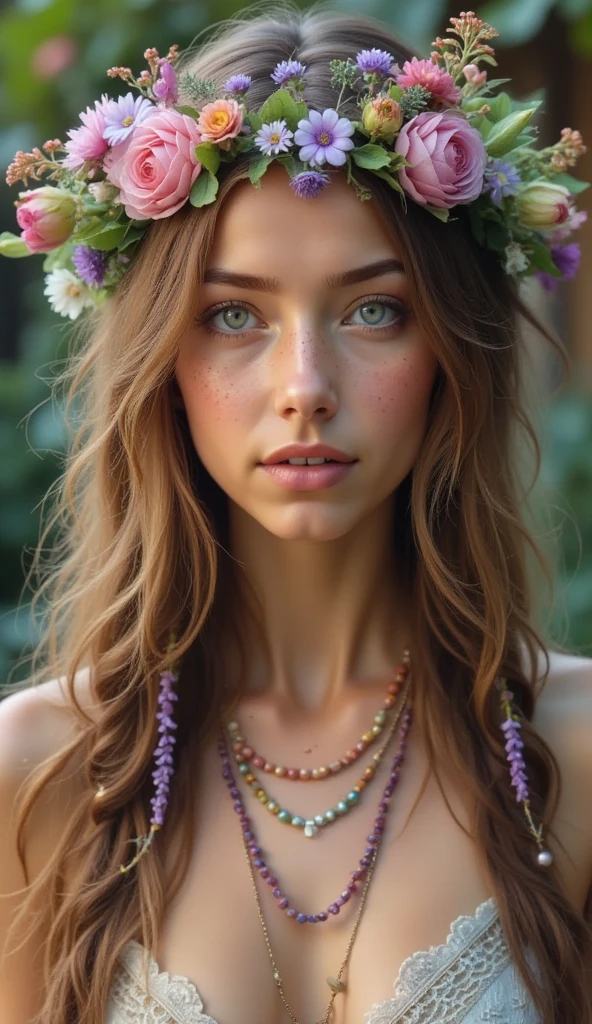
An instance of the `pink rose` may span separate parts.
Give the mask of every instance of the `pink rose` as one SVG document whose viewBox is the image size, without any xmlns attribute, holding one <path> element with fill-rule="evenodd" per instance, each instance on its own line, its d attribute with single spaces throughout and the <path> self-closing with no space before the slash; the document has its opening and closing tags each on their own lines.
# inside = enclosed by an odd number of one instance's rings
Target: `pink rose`
<svg viewBox="0 0 592 1024">
<path fill-rule="evenodd" d="M 404 63 L 402 72 L 396 75 L 396 83 L 404 89 L 418 85 L 428 89 L 435 98 L 455 104 L 459 102 L 462 95 L 461 89 L 457 87 L 451 74 L 440 67 L 429 59 L 418 60 L 417 56 Z"/>
<path fill-rule="evenodd" d="M 22 231 L 21 239 L 25 242 L 31 252 L 48 252 L 63 245 L 71 235 L 75 225 L 76 203 L 73 195 L 52 186 L 44 186 L 37 189 L 20 192 L 17 204 L 16 219 Z"/>
<path fill-rule="evenodd" d="M 437 113 L 423 112 L 405 124 L 397 138 L 394 148 L 413 166 L 400 168 L 399 179 L 403 188 L 414 201 L 442 208 L 450 208 L 458 204 L 468 204 L 481 194 L 487 156 L 482 137 L 460 114 L 449 112 Z"/>
<path fill-rule="evenodd" d="M 226 150 L 230 144 L 230 140 L 236 136 L 242 127 L 243 119 L 243 110 L 235 99 L 219 99 L 205 105 L 201 110 L 199 119 L 197 123 L 203 141 L 209 141 L 219 144 L 227 140 L 227 145 L 220 147 Z"/>
<path fill-rule="evenodd" d="M 158 112 L 137 126 L 128 140 L 114 147 L 106 154 L 103 163 L 108 179 L 120 189 L 120 197 L 128 217 L 139 220 L 158 219 L 172 215 L 185 203 L 202 166 L 195 155 L 195 147 L 202 141 L 195 119 L 171 109 L 158 108 Z"/>
</svg>

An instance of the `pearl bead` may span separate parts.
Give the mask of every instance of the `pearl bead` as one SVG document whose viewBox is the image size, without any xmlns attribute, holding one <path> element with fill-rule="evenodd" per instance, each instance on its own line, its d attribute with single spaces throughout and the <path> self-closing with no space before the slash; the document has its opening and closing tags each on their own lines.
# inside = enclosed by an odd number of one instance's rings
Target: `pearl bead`
<svg viewBox="0 0 592 1024">
<path fill-rule="evenodd" d="M 538 864 L 543 867 L 549 867 L 553 862 L 553 856 L 550 850 L 544 849 L 539 851 L 537 858 Z"/>
</svg>

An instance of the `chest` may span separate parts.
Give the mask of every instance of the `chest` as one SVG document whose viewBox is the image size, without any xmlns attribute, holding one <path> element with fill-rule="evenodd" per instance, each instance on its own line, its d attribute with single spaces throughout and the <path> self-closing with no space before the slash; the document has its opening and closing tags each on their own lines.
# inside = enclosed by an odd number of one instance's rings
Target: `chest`
<svg viewBox="0 0 592 1024">
<path fill-rule="evenodd" d="M 450 808 L 432 775 L 416 808 L 410 813 L 423 784 L 427 763 L 420 743 L 411 736 L 388 811 L 387 821 L 347 971 L 347 990 L 335 998 L 333 1024 L 360 1024 L 374 1005 L 390 999 L 401 964 L 415 953 L 446 942 L 451 923 L 461 915 L 470 915 L 494 893 L 470 833 L 470 813 L 465 796 L 445 781 L 444 791 Z M 221 766 L 214 742 L 203 750 L 197 795 L 197 824 L 189 873 L 166 915 L 157 955 L 160 970 L 185 976 L 197 985 L 206 1011 L 220 1024 L 282 1024 L 289 1019 L 276 990 L 237 816 L 221 773 Z M 277 820 L 241 785 L 245 804 L 266 861 L 293 906 L 305 913 L 318 913 L 340 896 L 364 852 L 380 796 L 391 768 L 385 763 L 355 809 L 312 839 Z M 325 978 L 337 975 L 350 941 L 359 905 L 359 895 L 324 924 L 299 924 L 285 917 L 269 887 L 256 872 L 256 884 L 271 949 L 295 1018 L 306 1023 L 323 1020 L 331 994 Z M 579 845 L 573 825 L 577 814 L 569 783 L 554 826 L 576 868 L 551 843 L 570 901 L 582 908 L 590 872 L 584 847 Z M 275 800 L 310 818 L 338 802 L 348 784 L 338 775 L 320 785 L 298 784 L 273 778 L 269 788 Z"/>
</svg>

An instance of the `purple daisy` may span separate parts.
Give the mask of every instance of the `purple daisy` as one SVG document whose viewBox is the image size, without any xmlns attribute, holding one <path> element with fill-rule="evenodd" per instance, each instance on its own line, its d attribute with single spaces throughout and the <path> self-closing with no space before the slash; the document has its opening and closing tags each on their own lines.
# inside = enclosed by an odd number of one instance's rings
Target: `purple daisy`
<svg viewBox="0 0 592 1024">
<path fill-rule="evenodd" d="M 578 243 L 571 243 L 567 245 L 551 246 L 550 253 L 553 261 L 562 274 L 561 278 L 554 277 L 541 271 L 536 271 L 535 275 L 546 292 L 556 292 L 559 282 L 572 280 L 576 275 L 579 269 L 581 256 L 581 251 Z"/>
<path fill-rule="evenodd" d="M 252 80 L 252 76 L 243 74 L 236 74 L 228 78 L 224 85 L 224 91 L 234 94 L 238 94 L 246 92 L 250 88 Z"/>
<path fill-rule="evenodd" d="M 294 142 L 301 147 L 299 154 L 300 159 L 312 165 L 321 165 L 326 162 L 336 166 L 342 166 L 346 160 L 345 152 L 355 147 L 351 136 L 355 130 L 352 122 L 346 118 L 340 118 L 338 112 L 330 107 L 321 113 L 312 109 L 308 113 L 308 119 L 303 119 L 298 122 L 298 127 L 294 135 Z"/>
<path fill-rule="evenodd" d="M 88 285 L 98 287 L 102 286 L 105 277 L 106 269 L 106 259 L 100 251 L 84 245 L 76 245 L 72 254 L 72 261 L 79 277 Z"/>
<path fill-rule="evenodd" d="M 356 63 L 359 69 L 364 73 L 378 73 L 386 75 L 389 73 L 394 60 L 393 56 L 386 51 L 374 47 L 370 50 L 366 49 L 359 52 L 356 56 Z"/>
<path fill-rule="evenodd" d="M 278 63 L 270 76 L 277 85 L 283 85 L 293 78 L 300 78 L 306 69 L 306 66 L 295 60 L 284 61 Z"/>
<path fill-rule="evenodd" d="M 134 97 L 133 93 L 129 93 L 117 99 L 109 101 L 105 109 L 105 121 L 106 125 L 103 135 L 110 145 L 114 146 L 126 141 L 137 125 L 143 122 L 159 109 L 152 102 L 142 96 Z"/>
<path fill-rule="evenodd" d="M 292 131 L 287 128 L 286 122 L 282 119 L 263 124 L 257 133 L 254 138 L 255 145 L 267 156 L 274 156 L 281 152 L 286 152 L 292 144 L 293 135 Z"/>
<path fill-rule="evenodd" d="M 502 206 L 502 198 L 511 195 L 515 195 L 522 180 L 515 166 L 499 159 L 490 159 L 487 163 L 484 173 L 483 193 L 490 193 L 492 201 L 498 206 Z"/>
<path fill-rule="evenodd" d="M 290 184 L 296 195 L 300 198 L 315 198 L 329 183 L 329 178 L 326 174 L 313 170 L 299 173 L 290 179 Z"/>
</svg>

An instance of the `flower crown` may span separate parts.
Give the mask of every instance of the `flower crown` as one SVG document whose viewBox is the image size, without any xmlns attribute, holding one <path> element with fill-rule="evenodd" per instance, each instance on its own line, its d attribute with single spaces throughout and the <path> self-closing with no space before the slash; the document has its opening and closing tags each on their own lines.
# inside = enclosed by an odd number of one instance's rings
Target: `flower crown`
<svg viewBox="0 0 592 1024">
<path fill-rule="evenodd" d="M 554 290 L 559 279 L 573 279 L 579 265 L 579 245 L 565 241 L 588 217 L 576 209 L 573 197 L 588 186 L 566 172 L 585 150 L 580 132 L 565 127 L 557 143 L 536 151 L 536 129 L 529 123 L 541 101 L 518 102 L 499 89 L 508 79 L 490 80 L 479 64 L 497 65 L 489 41 L 499 33 L 469 11 L 451 19 L 448 38 L 436 38 L 429 60 L 414 57 L 400 68 L 390 53 L 379 49 L 361 50 L 354 59 L 330 61 L 331 86 L 340 92 L 334 109 L 310 110 L 302 100 L 307 67 L 295 59 L 279 62 L 270 76 L 278 87 L 257 110 L 246 106 L 251 76 L 236 73 L 224 83 L 221 97 L 214 81 L 185 72 L 177 76 L 178 45 L 172 46 L 164 59 L 152 47 L 143 54 L 149 66 L 136 79 L 129 68 L 113 67 L 106 73 L 138 90 L 114 100 L 105 95 L 80 115 L 81 125 L 68 131 L 69 141 L 50 140 L 30 153 L 18 151 L 7 172 L 7 184 L 46 177 L 58 183 L 19 193 L 16 218 L 23 234 L 0 233 L 0 255 L 18 257 L 45 252 L 46 294 L 54 310 L 74 320 L 86 306 L 100 306 L 121 280 L 150 222 L 172 215 L 187 202 L 198 208 L 214 202 L 225 165 L 244 155 L 250 180 L 257 187 L 272 160 L 285 165 L 293 191 L 301 198 L 315 198 L 329 183 L 333 169 L 343 168 L 361 200 L 369 200 L 373 193 L 353 175 L 357 167 L 368 170 L 400 194 L 403 205 L 409 198 L 444 222 L 456 206 L 467 205 L 472 232 L 480 245 L 497 253 L 507 273 L 515 276 L 536 275 L 547 290 Z M 355 93 L 359 113 L 355 120 L 339 114 L 345 90 Z M 178 104 L 180 90 L 191 105 Z"/>
</svg>

